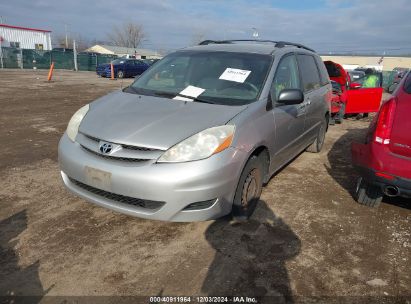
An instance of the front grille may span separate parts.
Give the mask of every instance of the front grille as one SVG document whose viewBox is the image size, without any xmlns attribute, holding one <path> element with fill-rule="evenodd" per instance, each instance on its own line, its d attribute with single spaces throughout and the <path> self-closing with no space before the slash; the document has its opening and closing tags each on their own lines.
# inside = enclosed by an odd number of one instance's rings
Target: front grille
<svg viewBox="0 0 411 304">
<path fill-rule="evenodd" d="M 159 151 L 156 149 L 143 147 L 128 145 L 123 144 L 115 143 L 121 145 L 123 149 L 126 149 L 138 151 Z M 82 133 L 84 136 L 91 140 L 97 142 L 101 142 L 99 141 L 103 139 L 100 139 L 95 137 Z"/>
<path fill-rule="evenodd" d="M 140 147 L 136 146 L 126 145 L 122 144 L 123 149 L 135 150 L 140 151 L 158 151 L 155 149 L 143 147 Z"/>
<path fill-rule="evenodd" d="M 166 202 L 153 201 L 140 199 L 132 197 L 120 195 L 102 190 L 85 184 L 81 182 L 69 177 L 70 181 L 77 186 L 85 190 L 98 196 L 103 197 L 110 200 L 125 204 L 141 207 L 146 209 L 153 210 L 161 208 Z"/>
<path fill-rule="evenodd" d="M 102 154 L 87 148 L 88 147 L 82 146 L 81 146 L 84 150 L 95 155 L 103 158 L 117 161 L 130 162 L 142 162 L 150 160 L 148 159 L 130 158 L 122 157 L 118 157 Z"/>
<path fill-rule="evenodd" d="M 83 133 L 84 136 L 91 140 L 96 141 L 94 142 L 99 142 L 100 140 L 98 138 L 87 135 Z"/>
</svg>

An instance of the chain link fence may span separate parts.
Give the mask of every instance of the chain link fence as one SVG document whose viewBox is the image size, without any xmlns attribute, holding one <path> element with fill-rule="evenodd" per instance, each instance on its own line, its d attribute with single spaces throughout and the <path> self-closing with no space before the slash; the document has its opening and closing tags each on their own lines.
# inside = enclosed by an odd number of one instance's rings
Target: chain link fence
<svg viewBox="0 0 411 304">
<path fill-rule="evenodd" d="M 48 69 L 53 61 L 56 69 L 64 69 L 73 70 L 75 69 L 74 58 L 74 53 L 71 51 L 67 51 L 57 50 L 47 51 L 1 47 L 0 56 L 2 55 L 2 68 L 9 68 L 40 69 Z M 95 71 L 97 65 L 107 63 L 109 63 L 118 56 L 92 53 L 77 53 L 77 66 L 79 71 Z M 393 83 L 396 74 L 395 71 L 383 71 L 383 88 L 387 90 Z"/>
<path fill-rule="evenodd" d="M 64 69 L 73 70 L 75 69 L 74 58 L 74 53 L 71 51 L 64 51 L 58 50 L 46 51 L 26 49 L 21 49 L 5 47 L 1 48 L 0 56 L 2 56 L 2 68 L 45 69 L 50 68 L 51 62 L 54 62 L 56 69 Z M 109 63 L 113 60 L 117 58 L 117 56 L 91 53 L 77 53 L 77 62 L 78 70 L 83 71 L 95 71 L 97 65 L 105 63 Z"/>
</svg>

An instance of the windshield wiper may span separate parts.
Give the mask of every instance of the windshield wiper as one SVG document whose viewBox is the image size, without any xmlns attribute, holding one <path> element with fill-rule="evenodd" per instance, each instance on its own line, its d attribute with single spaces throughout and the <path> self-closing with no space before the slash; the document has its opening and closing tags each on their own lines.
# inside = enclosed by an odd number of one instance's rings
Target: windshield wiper
<svg viewBox="0 0 411 304">
<path fill-rule="evenodd" d="M 184 95 L 179 93 L 175 93 L 158 91 L 153 94 L 156 96 L 172 98 L 179 96 L 180 97 L 187 98 L 193 101 L 204 103 L 212 104 L 216 104 L 214 102 L 207 100 L 202 99 L 197 97 L 187 96 L 189 95 Z"/>
<path fill-rule="evenodd" d="M 135 88 L 132 86 L 127 86 L 129 87 L 125 87 L 123 90 L 123 92 L 134 94 L 140 94 L 139 90 Z"/>
</svg>

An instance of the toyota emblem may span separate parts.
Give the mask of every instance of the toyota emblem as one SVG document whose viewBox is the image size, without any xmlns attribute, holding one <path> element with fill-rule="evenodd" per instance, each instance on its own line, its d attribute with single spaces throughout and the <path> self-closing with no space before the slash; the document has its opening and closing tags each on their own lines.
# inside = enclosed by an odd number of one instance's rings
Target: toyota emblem
<svg viewBox="0 0 411 304">
<path fill-rule="evenodd" d="M 105 142 L 101 142 L 99 148 L 100 152 L 104 154 L 107 154 L 111 152 L 113 148 L 113 145 L 111 143 Z"/>
</svg>

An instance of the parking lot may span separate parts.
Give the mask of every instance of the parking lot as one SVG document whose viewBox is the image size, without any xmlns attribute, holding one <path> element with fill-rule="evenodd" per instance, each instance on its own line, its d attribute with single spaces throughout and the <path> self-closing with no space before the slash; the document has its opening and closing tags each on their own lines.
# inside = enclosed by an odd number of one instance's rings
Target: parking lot
<svg viewBox="0 0 411 304">
<path fill-rule="evenodd" d="M 350 142 L 364 137 L 369 120 L 346 119 L 342 125 L 330 126 L 323 151 L 318 154 L 304 153 L 271 179 L 263 191 L 259 207 L 249 222 L 238 224 L 226 219 L 193 223 L 173 223 L 143 220 L 126 216 L 93 205 L 68 193 L 60 180 L 57 158 L 57 145 L 71 115 L 80 107 L 96 98 L 130 83 L 130 79 L 114 81 L 98 77 L 91 72 L 56 71 L 52 82 L 46 82 L 47 71 L 0 70 L 0 151 L 0 295 L 60 296 L 211 295 L 280 296 L 291 301 L 311 297 L 373 297 L 375 302 L 407 296 L 411 298 L 411 204 L 407 199 L 386 199 L 377 210 L 358 205 L 351 196 L 355 186 L 356 174 L 350 164 Z"/>
</svg>

